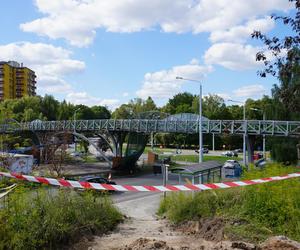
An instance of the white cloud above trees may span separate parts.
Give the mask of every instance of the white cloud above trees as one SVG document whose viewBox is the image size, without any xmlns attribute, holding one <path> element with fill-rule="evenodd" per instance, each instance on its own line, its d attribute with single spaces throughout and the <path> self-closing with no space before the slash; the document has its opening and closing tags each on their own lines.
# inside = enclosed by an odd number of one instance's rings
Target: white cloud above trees
<svg viewBox="0 0 300 250">
<path fill-rule="evenodd" d="M 148 30 L 155 30 L 168 33 L 191 33 L 195 34 L 208 33 L 211 45 L 203 55 L 204 64 L 200 65 L 199 60 L 193 59 L 189 64 L 176 66 L 169 69 L 164 69 L 154 72 L 146 73 L 141 87 L 136 93 L 137 97 L 145 98 L 149 96 L 160 99 L 168 98 L 180 91 L 184 82 L 175 80 L 176 75 L 188 78 L 201 79 L 207 74 L 213 71 L 213 65 L 219 65 L 230 70 L 242 70 L 257 69 L 261 64 L 255 61 L 255 55 L 261 48 L 248 44 L 250 36 L 253 30 L 259 30 L 263 32 L 268 32 L 273 29 L 275 25 L 268 15 L 275 11 L 288 11 L 292 4 L 285 0 L 253 0 L 249 1 L 233 0 L 151 0 L 35 0 L 36 9 L 41 13 L 41 17 L 20 24 L 21 31 L 30 32 L 53 39 L 64 39 L 70 44 L 77 47 L 85 47 L 92 44 L 99 29 L 109 32 L 130 33 Z M 90 95 L 86 92 L 75 92 L 70 84 L 65 81 L 64 77 L 69 74 L 73 74 L 84 70 L 86 64 L 79 60 L 72 59 L 72 51 L 48 44 L 18 43 L 0 46 L 0 59 L 2 51 L 16 60 L 26 63 L 38 72 L 41 91 L 53 93 L 67 93 L 67 99 L 75 103 L 81 102 L 89 106 L 106 102 L 109 107 L 113 107 L 119 102 L 115 99 L 104 100 Z M 241 97 L 245 91 L 256 92 L 250 86 L 236 90 L 232 95 Z M 252 85 L 261 90 L 260 85 Z M 127 97 L 128 93 L 124 93 L 122 97 Z M 33 50 L 35 55 L 31 57 Z"/>
<path fill-rule="evenodd" d="M 215 43 L 218 42 L 227 42 L 242 43 L 250 39 L 251 35 L 251 34 L 254 30 L 258 30 L 262 32 L 263 33 L 265 33 L 271 30 L 275 27 L 275 23 L 273 19 L 272 20 L 269 16 L 264 18 L 258 19 L 249 20 L 245 25 L 242 25 L 234 26 L 228 29 L 224 30 L 216 30 L 211 32 L 210 37 L 211 42 Z"/>
<path fill-rule="evenodd" d="M 55 39 L 62 38 L 67 40 L 70 44 L 81 47 L 86 46 L 92 43 L 98 29 L 103 29 L 109 32 L 138 32 L 144 30 L 159 29 L 165 32 L 171 32 L 178 33 L 191 32 L 197 34 L 203 32 L 218 32 L 211 36 L 212 40 L 228 39 L 233 33 L 245 33 L 245 28 L 238 26 L 243 24 L 250 19 L 254 20 L 257 17 L 273 11 L 283 11 L 288 9 L 292 5 L 286 0 L 253 0 L 249 1 L 233 0 L 188 0 L 184 1 L 180 0 L 84 0 L 36 0 L 35 3 L 38 9 L 44 16 L 35 20 L 26 22 L 20 25 L 22 31 L 32 32 Z M 262 20 L 246 24 L 246 28 L 254 24 L 259 28 L 264 27 L 265 23 Z"/>
<path fill-rule="evenodd" d="M 204 58 L 206 64 L 211 65 L 220 65 L 228 69 L 233 70 L 245 70 L 254 68 L 258 68 L 262 63 L 256 61 L 256 53 L 262 49 L 259 47 L 255 47 L 251 45 L 246 45 L 238 43 L 216 43 L 211 46 L 205 53 Z"/>
<path fill-rule="evenodd" d="M 253 84 L 255 85 L 250 85 L 241 87 L 233 91 L 234 95 L 237 97 L 246 97 L 250 98 L 251 97 L 255 97 L 259 96 L 260 97 L 265 94 L 266 90 L 264 86 L 259 84 Z"/>
<path fill-rule="evenodd" d="M 114 110 L 120 103 L 120 101 L 116 99 L 102 99 L 91 95 L 86 92 L 72 92 L 67 94 L 66 99 L 69 102 L 75 104 L 82 104 L 88 106 L 100 105 L 101 106 L 107 106 L 109 109 Z"/>
<path fill-rule="evenodd" d="M 192 59 L 190 63 L 185 65 L 181 65 L 172 67 L 171 69 L 154 72 L 145 74 L 142 88 L 136 92 L 137 96 L 141 98 L 146 99 L 149 95 L 153 98 L 162 99 L 169 98 L 180 91 L 183 84 L 187 83 L 176 79 L 177 76 L 194 79 L 203 79 L 204 76 L 213 71 L 213 68 L 210 66 L 200 65 L 198 59 Z"/>
</svg>

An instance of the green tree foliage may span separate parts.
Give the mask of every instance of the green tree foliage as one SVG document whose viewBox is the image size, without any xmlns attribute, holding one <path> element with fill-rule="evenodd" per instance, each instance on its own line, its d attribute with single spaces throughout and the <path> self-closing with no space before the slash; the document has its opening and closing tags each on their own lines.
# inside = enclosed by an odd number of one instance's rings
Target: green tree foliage
<svg viewBox="0 0 300 250">
<path fill-rule="evenodd" d="M 194 113 L 192 107 L 192 106 L 195 96 L 189 93 L 185 92 L 184 93 L 180 93 L 171 98 L 168 102 L 162 109 L 163 112 L 171 114 L 184 113 Z"/>
<path fill-rule="evenodd" d="M 231 118 L 230 113 L 224 102 L 224 99 L 217 95 L 210 94 L 208 95 L 203 97 L 202 104 L 202 108 L 203 116 L 204 116 L 209 119 L 229 119 Z M 199 96 L 196 96 L 193 101 L 192 108 L 193 112 L 197 114 L 199 113 Z"/>
<path fill-rule="evenodd" d="M 65 120 L 72 119 L 72 117 L 74 113 L 75 109 L 74 111 L 74 105 L 73 105 L 69 103 L 68 103 L 64 100 L 60 105 L 60 106 L 57 117 L 58 120 Z"/>
<path fill-rule="evenodd" d="M 276 111 L 276 115 L 279 115 L 286 120 L 300 120 L 300 50 L 299 52 L 300 44 L 300 0 L 290 0 L 288 1 L 294 4 L 295 8 L 291 16 L 282 16 L 274 15 L 271 17 L 275 20 L 280 21 L 285 25 L 287 32 L 284 33 L 284 37 L 269 37 L 263 34 L 259 31 L 254 31 L 251 37 L 261 40 L 267 49 L 256 54 L 256 60 L 264 62 L 265 66 L 264 70 L 259 72 L 262 77 L 266 77 L 267 73 L 277 77 L 280 84 L 275 84 L 272 93 L 274 100 L 274 106 Z M 276 139 L 272 139 L 275 144 L 272 149 L 272 154 L 281 159 L 286 159 L 286 151 L 290 151 L 290 145 L 286 144 L 284 139 L 280 142 Z M 288 154 L 290 157 L 291 162 L 295 156 Z M 273 56 L 268 58 L 266 54 L 270 54 Z"/>
<path fill-rule="evenodd" d="M 53 96 L 47 95 L 44 97 L 37 96 L 31 97 L 24 97 L 20 99 L 14 99 L 6 100 L 0 103 L 0 123 L 8 123 L 29 122 L 37 119 L 42 120 L 70 120 L 74 119 L 75 110 L 79 109 L 76 115 L 76 119 L 105 119 L 110 118 L 111 115 L 109 110 L 105 107 L 99 106 L 88 107 L 83 105 L 78 105 L 76 106 L 65 101 L 61 102 L 57 101 Z M 1 150 L 9 150 L 21 146 L 29 146 L 33 144 L 29 139 L 31 135 L 26 135 L 23 133 L 22 135 L 2 134 L 0 136 L 0 144 Z"/>
<path fill-rule="evenodd" d="M 91 107 L 91 109 L 94 114 L 93 115 L 94 119 L 109 119 L 111 116 L 111 114 L 107 108 L 103 106 L 95 106 Z"/>
<path fill-rule="evenodd" d="M 59 108 L 59 103 L 53 96 L 49 95 L 45 95 L 45 97 L 41 99 L 41 104 L 40 102 L 41 107 L 41 111 L 47 119 L 48 120 L 56 120 Z"/>
<path fill-rule="evenodd" d="M 12 99 L 6 100 L 0 103 L 1 117 L 0 119 L 14 119 L 19 122 L 30 121 L 37 119 L 44 120 L 67 120 L 74 119 L 74 112 L 78 109 L 76 116 L 77 119 L 106 119 L 111 117 L 111 114 L 107 107 L 101 106 L 94 106 L 90 107 L 83 105 L 75 105 L 68 103 L 65 101 L 60 102 L 50 95 L 46 95 L 45 97 L 36 96 L 32 97 L 25 97 L 18 99 Z"/>
<path fill-rule="evenodd" d="M 136 98 L 132 100 L 130 100 L 128 104 L 123 104 L 113 112 L 112 117 L 116 119 L 125 119 L 138 118 L 140 113 L 151 111 L 157 111 L 158 109 L 151 97 L 149 97 L 145 100 L 144 100 L 140 98 Z"/>
</svg>

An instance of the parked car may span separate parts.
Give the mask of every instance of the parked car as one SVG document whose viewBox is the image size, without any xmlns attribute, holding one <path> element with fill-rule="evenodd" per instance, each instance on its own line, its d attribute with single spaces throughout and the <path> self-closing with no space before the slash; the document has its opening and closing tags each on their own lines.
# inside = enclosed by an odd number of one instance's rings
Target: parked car
<svg viewBox="0 0 300 250">
<path fill-rule="evenodd" d="M 256 167 L 263 168 L 265 167 L 267 163 L 265 159 L 263 158 L 261 158 L 254 163 Z"/>
<path fill-rule="evenodd" d="M 224 156 L 231 157 L 237 157 L 238 155 L 238 153 L 233 151 L 224 151 L 226 152 L 222 152 L 223 157 Z"/>
<path fill-rule="evenodd" d="M 243 152 L 243 149 L 239 148 L 237 149 L 235 149 L 234 152 L 241 153 Z"/>
<path fill-rule="evenodd" d="M 206 154 L 210 152 L 209 151 L 208 148 L 202 148 L 202 152 Z M 199 149 L 196 149 L 195 152 L 198 153 L 199 153 Z"/>
</svg>

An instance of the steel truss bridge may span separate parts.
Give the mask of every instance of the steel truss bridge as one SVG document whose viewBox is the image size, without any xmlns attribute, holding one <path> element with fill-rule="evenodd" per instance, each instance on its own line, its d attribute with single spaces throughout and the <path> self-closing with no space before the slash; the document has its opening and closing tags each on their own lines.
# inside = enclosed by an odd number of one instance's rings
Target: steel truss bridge
<svg viewBox="0 0 300 250">
<path fill-rule="evenodd" d="M 9 123 L 0 125 L 0 133 L 5 133 L 21 131 L 47 132 L 56 131 L 76 131 L 77 133 L 84 132 L 113 132 L 117 131 L 124 132 L 132 132 L 149 134 L 162 132 L 165 133 L 182 133 L 193 134 L 199 132 L 199 120 L 190 121 L 190 120 L 183 121 L 179 120 L 163 120 L 141 119 L 126 120 L 116 119 L 103 119 L 99 120 L 85 120 L 45 121 L 38 121 L 18 123 Z M 202 123 L 202 132 L 206 133 L 223 134 L 221 133 L 234 134 L 260 135 L 279 136 L 283 136 L 300 137 L 300 121 L 276 121 L 268 120 L 264 121 L 260 120 L 204 120 Z"/>
<path fill-rule="evenodd" d="M 147 119 L 112 119 L 90 120 L 42 121 L 38 120 L 30 122 L 19 123 L 15 121 L 0 124 L 0 133 L 21 133 L 29 131 L 36 135 L 38 141 L 38 145 L 45 145 L 50 147 L 53 143 L 55 137 L 64 134 L 70 134 L 87 142 L 92 145 L 108 164 L 112 168 L 126 170 L 134 169 L 135 164 L 143 152 L 148 140 L 149 135 L 155 133 L 175 133 L 194 134 L 199 133 L 199 120 L 197 116 L 189 114 L 180 114 L 161 119 L 157 118 Z M 202 133 L 223 134 L 246 135 L 248 158 L 248 162 L 253 161 L 254 144 L 256 136 L 283 136 L 296 137 L 300 138 L 300 121 L 251 120 L 209 120 L 206 118 L 202 120 Z M 103 150 L 86 136 L 92 134 L 100 139 L 108 145 L 114 156 L 112 160 L 107 157 Z M 126 150 L 123 150 L 123 144 L 127 139 Z M 47 149 L 42 149 L 46 155 L 47 155 Z"/>
</svg>

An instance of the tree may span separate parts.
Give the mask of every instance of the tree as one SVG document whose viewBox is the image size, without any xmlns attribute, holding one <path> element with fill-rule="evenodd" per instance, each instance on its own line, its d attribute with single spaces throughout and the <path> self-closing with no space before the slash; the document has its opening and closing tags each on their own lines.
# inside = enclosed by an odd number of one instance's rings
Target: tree
<svg viewBox="0 0 300 250">
<path fill-rule="evenodd" d="M 137 118 L 139 115 L 141 113 L 158 110 L 156 105 L 150 96 L 146 99 L 148 100 L 144 100 L 140 98 L 136 98 L 132 100 L 130 100 L 128 104 L 123 104 L 113 112 L 112 117 L 116 119 L 128 119 Z"/>
<path fill-rule="evenodd" d="M 296 117 L 296 118 L 300 119 L 299 112 L 300 114 L 300 53 L 299 49 L 300 45 L 300 0 L 288 0 L 295 5 L 295 10 L 291 16 L 284 16 L 272 15 L 272 19 L 282 21 L 285 26 L 289 29 L 289 34 L 280 39 L 278 36 L 269 37 L 263 34 L 259 31 L 255 31 L 252 33 L 252 37 L 260 40 L 265 44 L 267 49 L 264 51 L 258 52 L 255 60 L 264 62 L 265 68 L 258 73 L 264 78 L 268 74 L 275 76 L 279 79 L 281 85 L 274 85 L 272 92 L 275 102 L 281 103 L 287 117 L 287 119 Z M 276 155 L 277 159 L 281 158 L 286 160 L 286 158 L 280 157 L 286 154 L 286 151 L 290 151 L 289 148 L 283 146 L 289 143 L 284 144 L 283 141 L 274 143 L 272 150 L 273 155 Z M 298 159 L 300 162 L 300 142 L 298 145 Z M 268 57 L 267 54 L 271 54 L 272 55 Z M 292 160 L 292 156 L 288 158 Z M 290 113 L 295 113 L 291 115 Z"/>
<path fill-rule="evenodd" d="M 41 103 L 40 102 L 41 111 L 48 121 L 49 120 L 57 120 L 58 109 L 59 107 L 59 103 L 53 96 L 49 95 L 45 95 L 45 97 L 43 97 Z"/>
<path fill-rule="evenodd" d="M 203 116 L 204 116 L 209 119 L 231 119 L 229 111 L 224 102 L 224 99 L 217 95 L 209 94 L 208 96 L 204 96 L 203 100 L 202 101 L 202 110 Z M 195 96 L 193 103 L 193 109 L 194 113 L 198 114 L 199 112 L 199 96 Z"/>
<path fill-rule="evenodd" d="M 266 50 L 258 52 L 256 55 L 256 60 L 264 63 L 265 67 L 263 70 L 258 72 L 263 78 L 270 74 L 277 77 L 280 81 L 280 85 L 275 85 L 272 91 L 273 97 L 278 99 L 280 101 L 287 107 L 289 111 L 300 112 L 300 53 L 299 49 L 300 45 L 300 0 L 288 0 L 296 6 L 292 16 L 284 16 L 272 15 L 271 19 L 282 21 L 284 25 L 288 28 L 289 34 L 282 38 L 275 36 L 269 37 L 259 31 L 255 31 L 252 33 L 252 37 L 260 40 L 266 45 Z"/>
<path fill-rule="evenodd" d="M 93 115 L 93 119 L 109 119 L 111 117 L 111 113 L 110 112 L 106 107 L 102 106 L 92 106 L 91 109 L 94 114 Z"/>
<path fill-rule="evenodd" d="M 279 16 L 274 14 L 270 17 L 273 19 L 282 21 L 284 25 L 288 26 L 291 34 L 287 35 L 283 38 L 280 38 L 276 36 L 269 37 L 259 31 L 254 31 L 251 36 L 253 38 L 261 40 L 265 44 L 267 49 L 265 51 L 261 51 L 257 53 L 256 58 L 257 61 L 261 61 L 266 65 L 265 69 L 259 72 L 262 77 L 264 77 L 268 74 L 279 77 L 279 71 L 281 71 L 280 75 L 281 74 L 290 74 L 291 70 L 293 66 L 293 62 L 299 61 L 299 54 L 293 48 L 299 48 L 300 42 L 300 0 L 290 0 L 288 1 L 294 3 L 295 7 L 295 14 L 292 16 Z M 271 57 L 266 55 L 271 52 Z M 288 53 L 283 53 L 286 51 Z"/>
<path fill-rule="evenodd" d="M 173 98 L 169 99 L 168 103 L 162 108 L 163 112 L 171 114 L 182 113 L 193 113 L 192 106 L 195 96 L 187 92 L 183 92 L 185 93 L 180 93 L 174 96 Z"/>
<path fill-rule="evenodd" d="M 68 120 L 73 119 L 74 109 L 75 111 L 74 106 L 75 105 L 68 103 L 64 100 L 64 101 L 60 103 L 58 111 L 58 117 L 57 115 L 58 120 Z"/>
<path fill-rule="evenodd" d="M 132 107 L 128 104 L 123 104 L 113 112 L 112 117 L 115 119 L 129 119 L 133 118 L 133 111 Z"/>
</svg>

